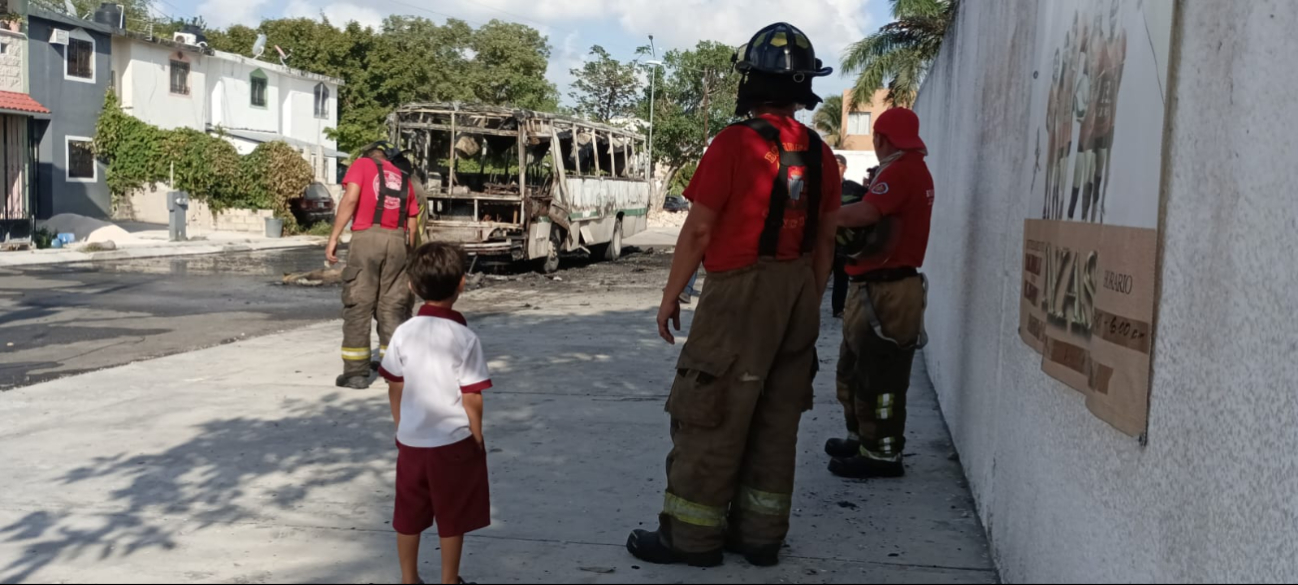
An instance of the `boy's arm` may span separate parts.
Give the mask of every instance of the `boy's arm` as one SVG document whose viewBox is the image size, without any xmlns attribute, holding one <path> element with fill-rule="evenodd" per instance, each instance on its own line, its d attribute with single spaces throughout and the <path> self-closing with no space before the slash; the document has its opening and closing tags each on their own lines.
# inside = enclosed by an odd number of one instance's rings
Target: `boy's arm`
<svg viewBox="0 0 1298 585">
<path fill-rule="evenodd" d="M 484 401 L 481 393 L 465 393 L 463 396 L 463 403 L 468 416 L 472 433 L 474 438 L 481 449 L 485 450 L 485 445 L 482 422 L 484 409 Z"/>
<path fill-rule="evenodd" d="M 404 382 L 395 382 L 389 381 L 389 398 L 391 411 L 395 425 L 399 428 L 401 415 L 401 406 L 404 388 Z"/>
</svg>

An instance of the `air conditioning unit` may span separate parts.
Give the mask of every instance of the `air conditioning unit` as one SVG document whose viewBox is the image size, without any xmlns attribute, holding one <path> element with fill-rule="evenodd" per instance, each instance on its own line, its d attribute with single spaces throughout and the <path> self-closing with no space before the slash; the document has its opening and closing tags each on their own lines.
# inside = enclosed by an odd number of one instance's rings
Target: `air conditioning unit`
<svg viewBox="0 0 1298 585">
<path fill-rule="evenodd" d="M 56 29 L 52 31 L 49 43 L 55 45 L 68 45 L 70 40 L 70 32 L 66 30 Z"/>
<path fill-rule="evenodd" d="M 189 33 L 177 32 L 173 38 L 173 42 L 191 46 L 197 46 L 197 36 Z"/>
</svg>

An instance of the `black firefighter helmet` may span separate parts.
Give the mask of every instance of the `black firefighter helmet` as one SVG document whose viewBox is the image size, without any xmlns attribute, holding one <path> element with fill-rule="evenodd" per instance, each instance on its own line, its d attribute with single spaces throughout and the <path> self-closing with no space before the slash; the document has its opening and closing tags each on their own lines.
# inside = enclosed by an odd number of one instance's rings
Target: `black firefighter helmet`
<svg viewBox="0 0 1298 585">
<path fill-rule="evenodd" d="M 853 260 L 878 258 L 895 246 L 897 233 L 895 218 L 885 217 L 872 226 L 858 228 L 840 227 L 836 235 L 838 254 Z M 846 206 L 862 201 L 869 188 L 853 181 L 846 181 L 843 188 L 842 205 Z M 870 168 L 868 183 L 873 183 L 879 167 Z"/>
<path fill-rule="evenodd" d="M 755 106 L 766 103 L 797 103 L 809 109 L 824 101 L 812 91 L 812 78 L 829 76 L 834 71 L 816 58 L 813 45 L 804 33 L 790 24 L 781 22 L 767 26 L 754 35 L 750 41 L 740 47 L 732 57 L 735 70 L 743 75 L 738 94 L 736 116 L 746 116 Z"/>
</svg>

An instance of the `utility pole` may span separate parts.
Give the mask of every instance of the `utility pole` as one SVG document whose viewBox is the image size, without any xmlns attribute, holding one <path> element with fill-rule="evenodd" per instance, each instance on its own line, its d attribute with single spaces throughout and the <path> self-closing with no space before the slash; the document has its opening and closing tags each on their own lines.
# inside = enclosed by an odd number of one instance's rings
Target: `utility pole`
<svg viewBox="0 0 1298 585">
<path fill-rule="evenodd" d="M 656 191 L 655 177 L 653 170 L 654 165 L 653 150 L 654 114 L 656 104 L 655 95 L 655 90 L 657 71 L 662 62 L 657 60 L 656 55 L 656 49 L 654 45 L 654 38 L 652 34 L 649 37 L 651 48 L 651 60 L 647 62 L 651 67 L 650 71 L 651 75 L 651 93 L 648 148 L 648 179 Z"/>
</svg>

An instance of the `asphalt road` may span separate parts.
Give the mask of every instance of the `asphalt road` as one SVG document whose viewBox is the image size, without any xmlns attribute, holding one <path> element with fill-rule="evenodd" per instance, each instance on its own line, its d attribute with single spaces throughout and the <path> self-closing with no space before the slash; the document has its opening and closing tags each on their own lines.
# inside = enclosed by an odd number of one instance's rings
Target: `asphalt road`
<svg viewBox="0 0 1298 585">
<path fill-rule="evenodd" d="M 40 266 L 20 269 L 0 269 L 0 391 L 69 375 L 192 350 L 281 331 L 341 316 L 338 287 L 308 288 L 279 285 L 284 273 L 308 271 L 322 267 L 323 250 L 313 248 L 289 251 L 137 260 L 88 264 Z"/>
</svg>

